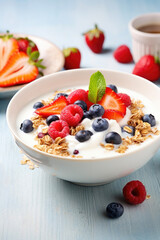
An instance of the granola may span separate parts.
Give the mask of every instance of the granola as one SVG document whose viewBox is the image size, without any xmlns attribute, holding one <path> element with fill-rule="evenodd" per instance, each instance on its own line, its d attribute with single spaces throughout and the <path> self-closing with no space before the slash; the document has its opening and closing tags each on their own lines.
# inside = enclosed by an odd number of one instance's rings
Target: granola
<svg viewBox="0 0 160 240">
<path fill-rule="evenodd" d="M 144 114 L 143 110 L 144 106 L 141 101 L 137 100 L 139 101 L 132 100 L 132 102 L 129 108 L 131 112 L 131 116 L 128 122 L 128 126 L 124 126 L 124 130 L 129 133 L 133 132 L 132 131 L 132 130 L 129 126 L 131 126 L 135 128 L 135 132 L 134 136 L 130 137 L 122 138 L 122 142 L 118 148 L 115 147 L 114 144 L 108 144 L 100 143 L 100 146 L 109 151 L 113 151 L 113 150 L 119 153 L 125 153 L 128 148 L 129 145 L 138 144 L 139 144 L 145 141 L 149 138 L 152 138 L 152 135 L 159 135 L 160 131 L 155 127 L 156 128 L 151 128 L 151 125 L 147 122 L 143 122 L 141 118 L 145 115 Z M 48 127 L 45 122 L 45 118 L 42 117 L 38 115 L 34 115 L 31 119 L 33 122 L 33 126 L 36 130 L 40 125 L 44 126 L 41 132 L 45 134 L 41 139 L 36 136 L 37 144 L 33 146 L 39 150 L 48 153 L 56 155 L 64 156 L 68 156 L 81 158 L 82 156 L 77 155 L 79 156 L 71 155 L 69 152 L 68 143 L 67 143 L 65 138 L 61 138 L 59 137 L 55 139 L 55 142 L 48 134 Z M 74 127 L 70 127 L 70 135 L 75 136 L 78 131 L 86 129 L 83 125 L 79 124 L 78 126 Z M 43 105 L 49 104 L 52 100 L 53 102 L 54 96 L 60 91 L 56 91 L 54 95 L 48 100 L 44 102 L 43 100 Z"/>
</svg>

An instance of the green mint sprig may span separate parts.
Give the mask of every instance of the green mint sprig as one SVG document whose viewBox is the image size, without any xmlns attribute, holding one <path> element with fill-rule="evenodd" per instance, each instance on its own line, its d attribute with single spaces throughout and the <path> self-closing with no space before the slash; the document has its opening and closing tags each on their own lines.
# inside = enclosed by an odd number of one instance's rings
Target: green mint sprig
<svg viewBox="0 0 160 240">
<path fill-rule="evenodd" d="M 104 77 L 102 73 L 98 71 L 96 73 L 92 74 L 90 78 L 89 89 L 88 98 L 90 102 L 95 103 L 96 103 L 101 100 L 104 94 L 105 94 L 106 88 L 106 82 Z"/>
</svg>

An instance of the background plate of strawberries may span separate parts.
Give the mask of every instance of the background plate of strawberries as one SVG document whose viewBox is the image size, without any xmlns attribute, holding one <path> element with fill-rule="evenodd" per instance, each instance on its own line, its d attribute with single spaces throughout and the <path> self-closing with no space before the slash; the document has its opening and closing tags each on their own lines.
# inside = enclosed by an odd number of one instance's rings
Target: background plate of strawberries
<svg viewBox="0 0 160 240">
<path fill-rule="evenodd" d="M 61 70 L 64 64 L 64 58 L 63 54 L 60 49 L 51 42 L 45 39 L 38 37 L 30 35 L 22 34 L 16 34 L 6 33 L 0 34 L 0 98 L 2 98 L 11 96 L 18 90 L 28 83 L 38 78 L 43 75 L 47 75 Z"/>
</svg>

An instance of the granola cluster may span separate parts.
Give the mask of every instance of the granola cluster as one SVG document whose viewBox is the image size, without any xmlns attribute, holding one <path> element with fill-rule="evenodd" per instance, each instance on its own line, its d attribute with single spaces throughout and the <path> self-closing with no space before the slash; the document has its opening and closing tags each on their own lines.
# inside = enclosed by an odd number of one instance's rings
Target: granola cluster
<svg viewBox="0 0 160 240">
<path fill-rule="evenodd" d="M 63 138 L 57 137 L 54 142 L 53 139 L 48 135 L 46 135 L 42 138 L 36 138 L 38 142 L 38 144 L 34 145 L 35 148 L 41 151 L 51 154 L 63 156 L 65 157 L 70 155 L 68 151 L 68 144 L 65 139 L 66 138 Z"/>
<path fill-rule="evenodd" d="M 129 145 L 138 144 L 142 143 L 143 142 L 149 138 L 153 138 L 151 134 L 158 135 L 160 134 L 160 131 L 155 127 L 156 128 L 151 128 L 151 126 L 148 122 L 144 122 L 143 123 L 142 118 L 144 115 L 143 110 L 142 110 L 144 106 L 140 100 L 136 101 L 133 100 L 130 107 L 129 108 L 132 114 L 128 122 L 128 125 L 134 127 L 135 127 L 135 135 L 131 137 L 127 137 L 122 139 L 122 143 L 116 150 L 116 152 L 121 153 L 125 153 L 128 148 Z M 112 144 L 101 144 L 101 146 L 108 150 L 112 150 L 114 149 L 114 145 Z M 130 133 L 133 131 L 127 126 L 125 126 L 124 129 L 126 132 Z"/>
</svg>

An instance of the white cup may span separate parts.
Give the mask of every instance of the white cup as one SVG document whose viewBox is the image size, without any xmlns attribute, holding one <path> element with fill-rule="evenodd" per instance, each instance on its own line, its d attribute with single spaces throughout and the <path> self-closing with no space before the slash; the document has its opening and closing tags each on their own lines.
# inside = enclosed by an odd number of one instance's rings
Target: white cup
<svg viewBox="0 0 160 240">
<path fill-rule="evenodd" d="M 132 38 L 132 42 L 133 58 L 136 63 L 142 56 L 149 54 L 160 58 L 160 34 L 150 33 L 143 32 L 138 30 L 140 27 L 154 24 L 160 25 L 160 13 L 151 13 L 147 14 L 141 15 L 133 19 L 129 22 L 129 28 Z"/>
</svg>

